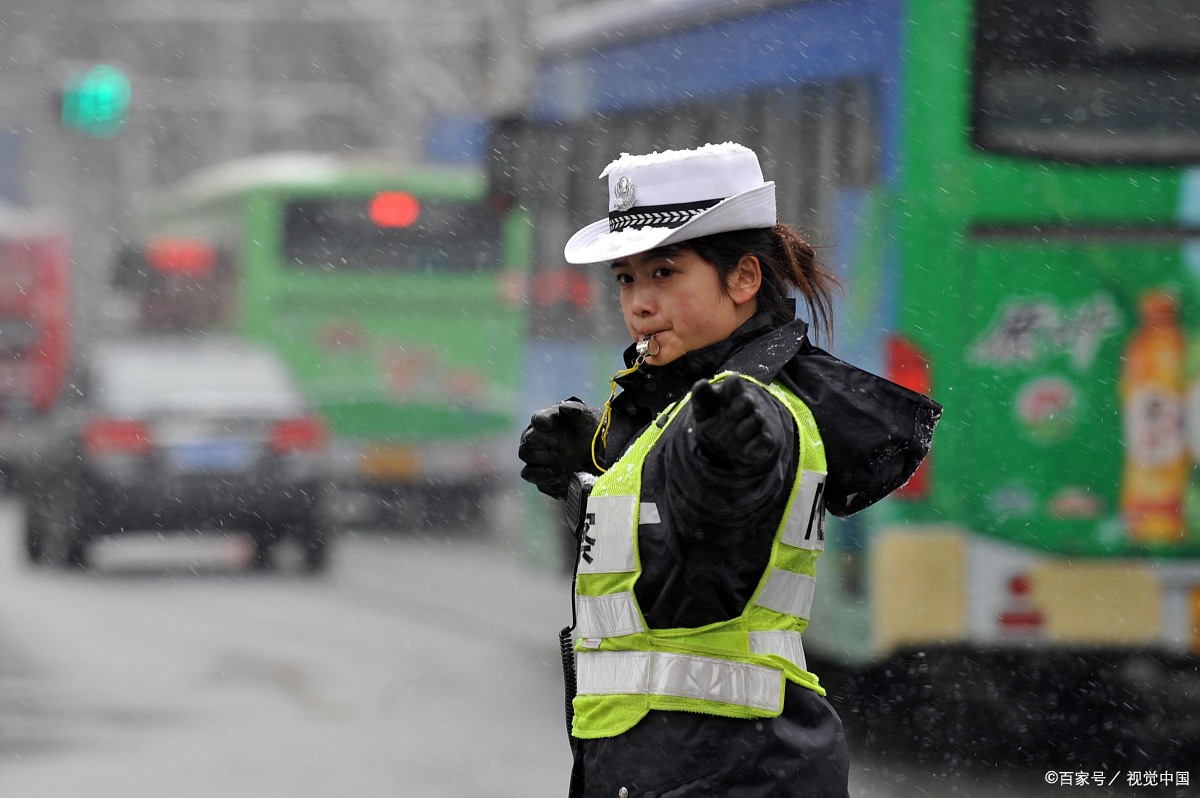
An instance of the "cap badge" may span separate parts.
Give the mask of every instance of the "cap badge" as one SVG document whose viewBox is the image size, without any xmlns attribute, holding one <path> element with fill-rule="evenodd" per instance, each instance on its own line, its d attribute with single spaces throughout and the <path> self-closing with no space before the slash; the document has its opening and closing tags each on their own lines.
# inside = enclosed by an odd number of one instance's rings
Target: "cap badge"
<svg viewBox="0 0 1200 798">
<path fill-rule="evenodd" d="M 613 195 L 616 209 L 622 212 L 627 211 L 634 206 L 636 200 L 633 182 L 628 176 L 622 176 L 618 180 L 613 190 Z"/>
</svg>

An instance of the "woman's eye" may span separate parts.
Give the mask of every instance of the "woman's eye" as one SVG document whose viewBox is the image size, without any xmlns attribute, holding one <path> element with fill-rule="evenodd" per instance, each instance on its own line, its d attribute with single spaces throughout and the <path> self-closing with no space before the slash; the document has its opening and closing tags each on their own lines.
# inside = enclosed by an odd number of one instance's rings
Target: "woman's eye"
<svg viewBox="0 0 1200 798">
<path fill-rule="evenodd" d="M 616 282 L 621 285 L 627 285 L 632 283 L 632 276 L 628 274 L 616 274 L 615 277 Z"/>
<path fill-rule="evenodd" d="M 673 274 L 674 270 L 668 267 L 659 267 L 654 270 L 653 274 L 655 278 L 667 277 Z"/>
</svg>

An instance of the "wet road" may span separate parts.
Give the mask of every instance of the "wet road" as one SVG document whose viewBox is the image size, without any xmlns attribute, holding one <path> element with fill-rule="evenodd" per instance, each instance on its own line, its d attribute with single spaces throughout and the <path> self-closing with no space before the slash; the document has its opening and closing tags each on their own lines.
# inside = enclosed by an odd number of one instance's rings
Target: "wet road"
<svg viewBox="0 0 1200 798">
<path fill-rule="evenodd" d="M 0 502 L 0 797 L 9 798 L 232 798 L 357 796 L 560 796 L 565 794 L 569 757 L 564 732 L 556 631 L 569 620 L 566 578 L 534 569 L 498 539 L 478 540 L 464 535 L 351 535 L 339 541 L 330 572 L 317 580 L 287 573 L 259 574 L 243 570 L 250 553 L 241 540 L 127 538 L 97 548 L 95 570 L 84 574 L 29 568 L 18 557 L 19 505 Z M 886 751 L 866 748 L 851 723 L 854 798 L 908 798 L 912 796 L 1141 795 L 1120 783 L 1110 789 L 1046 784 L 1044 767 L 971 767 L 969 754 L 938 763 L 916 762 L 899 746 Z M 1073 772 L 1086 763 L 1062 763 Z"/>
</svg>

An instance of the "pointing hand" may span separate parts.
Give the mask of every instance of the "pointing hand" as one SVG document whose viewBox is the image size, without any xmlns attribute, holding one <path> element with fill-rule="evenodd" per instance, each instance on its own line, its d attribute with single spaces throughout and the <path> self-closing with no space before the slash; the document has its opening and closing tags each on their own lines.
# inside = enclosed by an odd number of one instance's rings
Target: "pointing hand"
<svg viewBox="0 0 1200 798">
<path fill-rule="evenodd" d="M 693 384 L 691 402 L 698 448 L 703 455 L 711 461 L 748 465 L 762 460 L 772 455 L 777 447 L 766 431 L 764 399 L 745 379 L 730 377 L 716 384 L 703 380 Z"/>
</svg>

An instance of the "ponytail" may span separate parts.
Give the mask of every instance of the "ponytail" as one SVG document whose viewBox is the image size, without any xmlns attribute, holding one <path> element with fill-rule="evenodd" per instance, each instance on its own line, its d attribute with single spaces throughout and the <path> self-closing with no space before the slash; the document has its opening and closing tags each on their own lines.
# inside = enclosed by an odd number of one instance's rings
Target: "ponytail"
<svg viewBox="0 0 1200 798">
<path fill-rule="evenodd" d="M 759 260 L 763 280 L 758 295 L 758 309 L 767 311 L 776 325 L 782 326 L 796 318 L 792 295 L 797 293 L 804 301 L 812 327 L 825 340 L 832 338 L 833 318 L 832 308 L 833 292 L 841 286 L 836 277 L 821 264 L 812 245 L 789 225 L 778 224 L 774 227 L 719 233 L 681 243 L 715 266 L 725 279 L 744 255 L 753 255 Z"/>
</svg>

